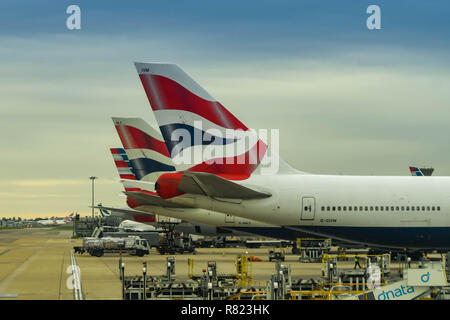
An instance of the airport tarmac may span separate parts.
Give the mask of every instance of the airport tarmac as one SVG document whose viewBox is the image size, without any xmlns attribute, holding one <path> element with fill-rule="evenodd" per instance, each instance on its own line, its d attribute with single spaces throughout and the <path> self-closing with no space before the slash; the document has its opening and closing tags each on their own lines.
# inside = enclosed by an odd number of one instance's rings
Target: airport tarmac
<svg viewBox="0 0 450 320">
<path fill-rule="evenodd" d="M 70 254 L 73 246 L 81 245 L 81 239 L 70 240 L 71 230 L 58 230 L 58 226 L 53 228 L 0 229 L 0 296 L 4 299 L 31 299 L 48 300 L 73 299 L 73 292 L 68 285 L 71 281 L 70 261 Z M 199 248 L 196 255 L 191 254 L 175 255 L 176 261 L 176 280 L 188 280 L 188 258 L 194 259 L 194 275 L 201 275 L 208 261 L 217 261 L 218 273 L 234 273 L 236 256 L 247 251 L 249 255 L 263 259 L 265 261 L 252 263 L 253 285 L 265 285 L 275 271 L 275 262 L 268 262 L 268 248 L 253 249 L 249 248 Z M 80 269 L 82 288 L 86 299 L 121 299 L 121 285 L 118 266 L 119 258 L 118 254 L 111 254 L 100 257 L 93 257 L 85 253 L 81 255 L 75 255 L 77 264 Z M 126 275 L 142 275 L 143 261 L 147 263 L 148 275 L 164 275 L 166 270 L 166 259 L 169 255 L 161 255 L 153 248 L 150 254 L 143 257 L 123 255 Z M 299 256 L 290 254 L 290 248 L 285 248 L 286 260 L 283 264 L 290 265 L 293 279 L 301 279 L 319 278 L 321 274 L 322 263 L 302 263 L 298 261 Z M 344 262 L 351 268 L 352 262 Z"/>
</svg>

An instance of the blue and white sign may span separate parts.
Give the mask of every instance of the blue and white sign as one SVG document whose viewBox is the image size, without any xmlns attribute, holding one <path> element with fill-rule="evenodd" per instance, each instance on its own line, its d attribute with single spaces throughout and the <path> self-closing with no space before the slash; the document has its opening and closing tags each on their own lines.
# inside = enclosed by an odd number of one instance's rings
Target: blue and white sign
<svg viewBox="0 0 450 320">
<path fill-rule="evenodd" d="M 403 280 L 389 285 L 383 286 L 379 288 L 372 291 L 370 296 L 375 300 L 391 301 L 394 300 L 411 300 L 416 298 L 420 296 L 425 293 L 429 289 L 426 287 L 416 287 L 408 285 L 407 280 Z"/>
<path fill-rule="evenodd" d="M 422 269 L 408 269 L 407 277 L 409 286 L 447 286 L 447 281 L 445 273 L 442 268 L 430 269 L 432 268 L 426 268 Z"/>
</svg>

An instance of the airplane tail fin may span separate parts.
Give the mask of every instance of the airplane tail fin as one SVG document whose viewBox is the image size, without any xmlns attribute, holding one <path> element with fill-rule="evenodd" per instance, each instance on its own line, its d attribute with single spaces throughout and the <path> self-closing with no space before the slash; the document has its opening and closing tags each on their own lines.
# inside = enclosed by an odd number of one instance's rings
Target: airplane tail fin
<svg viewBox="0 0 450 320">
<path fill-rule="evenodd" d="M 102 208 L 101 209 L 102 205 L 100 202 L 97 207 L 100 207 L 98 208 L 102 217 L 107 217 L 111 215 L 111 213 L 107 210 Z"/>
<path fill-rule="evenodd" d="M 125 118 L 113 117 L 112 119 L 120 139 L 124 148 L 123 152 L 127 157 L 128 165 L 133 171 L 137 180 L 156 181 L 159 175 L 164 172 L 175 171 L 175 167 L 171 159 L 165 143 L 163 140 L 159 131 L 150 126 L 143 120 L 139 118 Z"/>
<path fill-rule="evenodd" d="M 136 185 L 135 182 L 137 182 L 141 179 L 137 179 L 137 175 L 135 174 L 137 171 L 134 167 L 132 161 L 130 161 L 125 150 L 121 148 L 110 148 L 111 153 L 112 155 L 122 183 L 125 190 L 125 193 L 130 192 L 142 192 L 157 196 L 158 195 L 154 192 L 142 189 L 142 185 Z M 130 207 L 133 208 L 137 207 L 138 205 L 134 200 L 127 196 L 127 202 Z M 105 214 L 110 215 L 109 211 L 103 212 L 100 209 L 101 215 Z M 148 184 L 152 184 L 149 181 Z"/>
<path fill-rule="evenodd" d="M 409 167 L 410 172 L 412 176 L 424 176 L 424 175 L 419 168 L 415 167 Z"/>
<path fill-rule="evenodd" d="M 73 212 L 64 218 L 64 222 L 65 222 L 67 223 L 72 221 L 72 218 L 74 214 Z"/>
<path fill-rule="evenodd" d="M 132 166 L 124 149 L 120 148 L 110 148 L 110 151 L 121 179 L 136 180 L 136 176 Z"/>
<path fill-rule="evenodd" d="M 250 129 L 241 122 L 219 102 L 175 64 L 137 63 L 135 65 L 166 144 L 172 159 L 177 165 L 177 171 L 187 170 L 197 172 L 212 173 L 227 179 L 238 180 L 246 179 L 257 170 L 261 168 L 261 164 L 272 156 L 266 143 L 259 139 L 255 131 Z M 279 169 L 287 169 L 290 173 L 298 172 L 282 161 L 282 165 L 277 168 L 279 173 Z M 276 160 L 282 160 L 275 154 Z"/>
<path fill-rule="evenodd" d="M 134 186 L 130 185 L 130 182 L 138 180 L 136 178 L 135 171 L 124 149 L 120 148 L 110 148 L 111 153 L 112 155 L 121 180 L 124 186 L 125 191 L 135 191 L 136 189 Z M 103 214 L 101 210 L 99 211 Z"/>
</svg>

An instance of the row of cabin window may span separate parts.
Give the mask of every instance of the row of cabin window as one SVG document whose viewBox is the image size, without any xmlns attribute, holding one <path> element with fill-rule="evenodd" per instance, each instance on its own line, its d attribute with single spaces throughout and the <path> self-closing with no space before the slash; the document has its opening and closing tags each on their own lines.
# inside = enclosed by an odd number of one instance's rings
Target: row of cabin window
<svg viewBox="0 0 450 320">
<path fill-rule="evenodd" d="M 359 206 L 359 211 L 440 211 L 440 206 L 384 206 Z M 322 206 L 322 211 L 358 211 L 358 206 L 331 206 Z"/>
</svg>

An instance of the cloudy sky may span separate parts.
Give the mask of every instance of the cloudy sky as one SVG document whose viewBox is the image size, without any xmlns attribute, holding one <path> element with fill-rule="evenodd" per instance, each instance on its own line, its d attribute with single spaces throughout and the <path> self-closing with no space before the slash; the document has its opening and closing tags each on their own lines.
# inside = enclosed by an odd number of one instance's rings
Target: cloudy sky
<svg viewBox="0 0 450 320">
<path fill-rule="evenodd" d="M 374 175 L 408 175 L 408 165 L 434 166 L 436 175 L 450 175 L 450 25 L 448 1 L 346 1 L 322 0 L 176 1 L 127 1 L 32 0 L 26 1 L 1 1 L 0 9 L 0 145 L 3 152 L 0 180 L 0 216 L 62 216 L 73 211 L 88 215 L 91 198 L 90 175 L 96 175 L 96 200 L 108 205 L 123 206 L 125 199 L 108 148 L 120 145 L 110 116 L 138 116 L 155 125 L 154 118 L 134 67 L 133 61 L 177 63 L 250 128 L 280 129 L 280 154 L 292 165 L 303 171 L 328 174 Z M 81 30 L 70 30 L 66 27 L 67 7 L 76 3 L 81 9 Z M 366 8 L 373 3 L 381 7 L 381 30 L 368 30 Z"/>
</svg>

